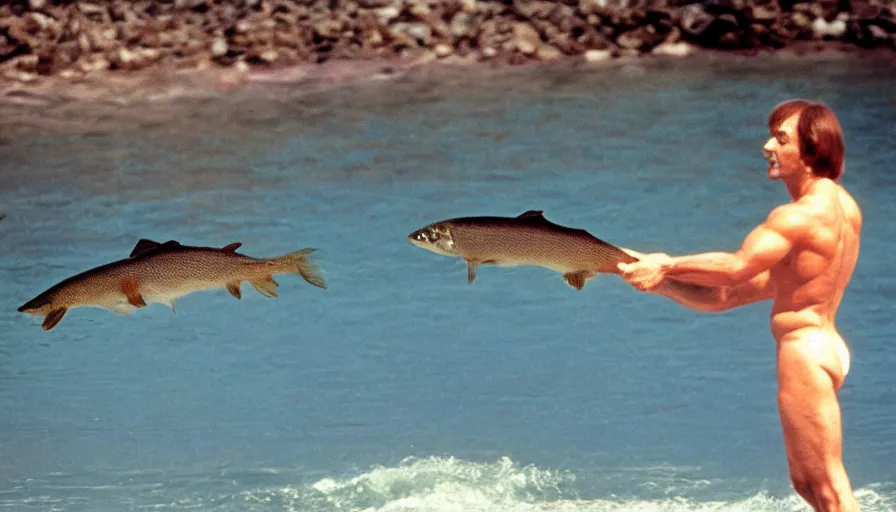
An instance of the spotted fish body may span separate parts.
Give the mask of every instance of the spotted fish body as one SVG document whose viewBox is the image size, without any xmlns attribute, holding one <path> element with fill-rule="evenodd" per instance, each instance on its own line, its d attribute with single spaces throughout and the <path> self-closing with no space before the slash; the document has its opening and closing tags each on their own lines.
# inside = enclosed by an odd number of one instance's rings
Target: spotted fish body
<svg viewBox="0 0 896 512">
<path fill-rule="evenodd" d="M 326 289 L 325 281 L 318 275 L 318 269 L 307 257 L 314 249 L 305 249 L 276 258 L 255 258 L 237 253 L 240 243 L 234 243 L 222 248 L 185 246 L 173 240 L 162 244 L 144 239 L 139 241 L 129 257 L 94 268 L 63 280 L 20 307 L 17 311 L 46 316 L 41 327 L 45 330 L 53 329 L 68 309 L 79 307 L 99 307 L 126 314 L 152 303 L 166 304 L 174 310 L 174 301 L 178 298 L 200 290 L 226 289 L 237 298 L 241 298 L 240 286 L 242 281 L 247 281 L 263 294 L 270 297 L 276 297 L 277 284 L 272 275 L 283 273 L 300 274 L 308 283 Z"/>
<path fill-rule="evenodd" d="M 544 217 L 542 211 L 532 210 L 515 217 L 466 217 L 450 219 L 435 223 L 414 232 L 408 236 L 409 241 L 416 246 L 447 256 L 458 256 L 467 261 L 468 280 L 471 284 L 476 278 L 478 265 L 493 264 L 503 266 L 535 265 L 562 273 L 565 281 L 573 288 L 581 290 L 589 279 L 600 273 L 619 273 L 617 266 L 620 262 L 630 263 L 638 260 L 615 246 L 597 238 L 584 230 L 571 228 L 552 223 Z"/>
</svg>

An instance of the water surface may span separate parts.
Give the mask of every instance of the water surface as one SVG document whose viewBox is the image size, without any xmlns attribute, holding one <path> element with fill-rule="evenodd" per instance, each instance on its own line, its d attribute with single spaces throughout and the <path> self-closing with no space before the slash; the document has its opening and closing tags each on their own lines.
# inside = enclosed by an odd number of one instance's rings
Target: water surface
<svg viewBox="0 0 896 512">
<path fill-rule="evenodd" d="M 775 363 L 766 303 L 714 315 L 694 313 L 664 299 L 637 293 L 615 277 L 598 277 L 577 293 L 547 269 L 482 267 L 474 285 L 467 285 L 463 262 L 418 250 L 406 242 L 407 233 L 433 221 L 463 215 L 513 215 L 539 208 L 551 220 L 639 250 L 675 253 L 733 249 L 773 206 L 788 200 L 781 184 L 767 181 L 761 154 L 767 113 L 780 101 L 796 95 L 824 101 L 837 111 L 847 137 L 846 185 L 865 210 L 863 252 L 837 322 L 853 353 L 852 370 L 842 393 L 845 462 L 865 511 L 896 508 L 896 386 L 891 299 L 896 282 L 888 266 L 896 233 L 891 196 L 896 125 L 895 70 L 853 58 L 792 61 L 765 59 L 644 62 L 595 67 L 565 65 L 487 73 L 418 74 L 370 84 L 320 88 L 260 84 L 210 97 L 139 104 L 76 105 L 52 102 L 11 112 L 1 150 L 0 251 L 0 458 L 0 508 L 11 510 L 565 510 L 807 510 L 790 489 L 775 403 Z M 221 247 L 238 240 L 247 255 L 273 256 L 312 246 L 330 287 L 316 290 L 296 276 L 280 276 L 280 298 L 269 300 L 245 285 L 242 302 L 222 290 L 183 297 L 174 312 L 155 304 L 127 317 L 96 309 L 73 310 L 49 333 L 14 308 L 64 277 L 127 255 L 139 237 Z"/>
</svg>

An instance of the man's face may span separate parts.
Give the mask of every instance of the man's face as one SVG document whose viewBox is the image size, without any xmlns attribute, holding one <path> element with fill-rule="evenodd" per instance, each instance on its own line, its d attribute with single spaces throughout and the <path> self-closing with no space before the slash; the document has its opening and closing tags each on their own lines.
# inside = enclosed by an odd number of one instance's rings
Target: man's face
<svg viewBox="0 0 896 512">
<path fill-rule="evenodd" d="M 798 119 L 798 114 L 794 114 L 782 122 L 780 126 L 775 129 L 767 143 L 763 147 L 763 153 L 769 163 L 768 174 L 769 179 L 779 179 L 802 172 L 805 166 L 800 155 L 799 142 L 796 131 Z"/>
</svg>

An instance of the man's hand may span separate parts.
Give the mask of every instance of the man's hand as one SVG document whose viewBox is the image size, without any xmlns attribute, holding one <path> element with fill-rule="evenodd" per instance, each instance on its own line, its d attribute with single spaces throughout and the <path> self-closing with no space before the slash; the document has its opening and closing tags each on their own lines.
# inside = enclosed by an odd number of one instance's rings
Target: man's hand
<svg viewBox="0 0 896 512">
<path fill-rule="evenodd" d="M 621 273 L 621 277 L 631 285 L 637 289 L 643 291 L 648 292 L 654 289 L 662 283 L 665 277 L 665 271 L 672 259 L 666 254 L 662 253 L 653 253 L 655 254 L 638 255 L 639 261 L 629 264 L 621 263 L 617 266 Z"/>
</svg>

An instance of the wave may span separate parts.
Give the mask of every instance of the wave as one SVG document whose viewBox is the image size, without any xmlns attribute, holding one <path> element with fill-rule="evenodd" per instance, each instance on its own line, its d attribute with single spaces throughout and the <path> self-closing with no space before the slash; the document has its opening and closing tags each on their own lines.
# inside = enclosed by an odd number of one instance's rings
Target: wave
<svg viewBox="0 0 896 512">
<path fill-rule="evenodd" d="M 621 496 L 606 490 L 590 491 L 588 498 L 579 494 L 596 483 L 569 471 L 550 470 L 518 465 L 507 456 L 490 463 L 471 462 L 452 457 L 409 458 L 392 467 L 376 466 L 355 476 L 309 480 L 304 484 L 291 484 L 309 476 L 293 468 L 190 472 L 164 470 L 101 476 L 98 480 L 75 474 L 28 480 L 27 484 L 0 491 L 0 510 L 62 510 L 71 511 L 178 510 L 228 512 L 487 512 L 810 512 L 810 508 L 792 492 L 777 497 L 768 489 L 734 491 L 745 487 L 742 483 L 716 479 L 690 479 L 683 476 L 694 468 L 657 467 L 628 469 L 621 477 L 631 494 Z M 896 511 L 896 484 L 876 484 L 855 491 L 863 512 Z M 614 480 L 613 475 L 601 475 L 599 481 Z"/>
<path fill-rule="evenodd" d="M 377 467 L 357 476 L 342 479 L 324 478 L 304 487 L 288 487 L 274 490 L 245 492 L 242 496 L 246 503 L 266 504 L 277 509 L 278 501 L 284 510 L 308 511 L 397 512 L 481 512 L 508 511 L 531 512 L 677 512 L 712 511 L 716 512 L 793 511 L 811 510 L 797 495 L 778 498 L 763 490 L 742 499 L 726 500 L 698 500 L 685 496 L 670 496 L 654 499 L 608 497 L 600 499 L 584 499 L 576 497 L 574 487 L 576 477 L 572 472 L 544 470 L 531 466 L 520 467 L 506 456 L 494 463 L 475 463 L 451 457 L 407 458 L 395 467 Z M 896 492 L 891 492 L 886 485 L 856 490 L 862 510 L 869 512 L 896 510 Z M 695 489 L 704 486 L 707 480 L 693 482 Z"/>
</svg>

